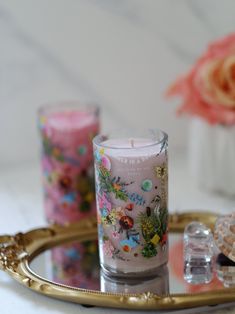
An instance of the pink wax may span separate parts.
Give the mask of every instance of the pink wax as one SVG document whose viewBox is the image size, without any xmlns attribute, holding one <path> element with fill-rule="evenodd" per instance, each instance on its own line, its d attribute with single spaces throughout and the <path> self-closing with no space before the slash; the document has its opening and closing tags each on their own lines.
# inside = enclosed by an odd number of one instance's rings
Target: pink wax
<svg viewBox="0 0 235 314">
<path fill-rule="evenodd" d="M 67 107 L 65 106 L 61 107 L 49 107 L 41 109 L 39 113 L 39 124 L 43 145 L 42 156 L 43 182 L 45 201 L 45 210 L 48 221 L 62 224 L 75 221 L 90 215 L 94 215 L 95 209 L 93 175 L 93 165 L 92 138 L 98 133 L 99 127 L 99 121 L 96 108 L 85 107 L 81 108 L 75 106 Z"/>
<path fill-rule="evenodd" d="M 60 112 L 54 112 L 49 114 L 47 118 L 48 126 L 52 131 L 53 129 L 59 132 L 72 132 L 77 131 L 90 126 L 90 125 L 94 123 L 94 116 L 89 113 L 91 112 L 70 110 L 66 111 L 67 110 Z"/>
<path fill-rule="evenodd" d="M 103 139 L 102 136 L 97 136 L 93 141 L 94 147 L 96 178 L 97 215 L 99 226 L 99 240 L 100 260 L 102 268 L 108 275 L 123 276 L 141 276 L 153 274 L 157 270 L 159 266 L 167 263 L 168 258 L 167 223 L 168 218 L 167 199 L 168 195 L 167 186 L 167 175 L 168 171 L 167 160 L 167 137 L 163 132 L 159 132 L 162 136 L 158 138 L 154 137 L 144 138 L 136 137 Z"/>
</svg>

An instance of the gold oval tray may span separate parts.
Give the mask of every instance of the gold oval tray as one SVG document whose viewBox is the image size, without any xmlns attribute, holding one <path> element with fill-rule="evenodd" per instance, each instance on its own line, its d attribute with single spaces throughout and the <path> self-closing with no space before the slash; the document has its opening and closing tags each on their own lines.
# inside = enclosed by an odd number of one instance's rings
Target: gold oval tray
<svg viewBox="0 0 235 314">
<path fill-rule="evenodd" d="M 184 294 L 172 294 L 161 296 L 148 292 L 137 294 L 108 293 L 71 287 L 59 284 L 43 278 L 32 270 L 30 266 L 30 262 L 43 251 L 59 244 L 74 240 L 83 241 L 95 239 L 97 236 L 96 219 L 87 219 L 77 223 L 64 226 L 52 225 L 46 228 L 35 229 L 25 233 L 19 233 L 13 236 L 7 235 L 0 236 L 0 268 L 6 272 L 21 284 L 35 291 L 47 296 L 81 304 L 119 308 L 152 310 L 157 309 L 170 309 L 187 308 L 206 305 L 212 305 L 231 302 L 235 300 L 235 288 L 229 288 L 205 292 Z M 210 213 L 190 212 L 188 213 L 170 215 L 169 224 L 171 232 L 183 232 L 185 225 L 193 220 L 202 222 L 213 228 L 217 216 Z"/>
</svg>

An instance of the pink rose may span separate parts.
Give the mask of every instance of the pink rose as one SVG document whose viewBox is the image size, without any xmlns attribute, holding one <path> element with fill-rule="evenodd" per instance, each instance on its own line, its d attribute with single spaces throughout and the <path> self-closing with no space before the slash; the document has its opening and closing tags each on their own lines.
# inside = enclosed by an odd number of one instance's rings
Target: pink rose
<svg viewBox="0 0 235 314">
<path fill-rule="evenodd" d="M 235 123 L 235 34 L 232 34 L 222 39 L 210 44 L 207 50 L 197 61 L 191 70 L 184 76 L 180 78 L 171 86 L 167 92 L 167 96 L 180 95 L 183 99 L 183 103 L 177 112 L 182 113 L 186 113 L 198 116 L 206 120 L 212 124 L 220 124 L 231 125 Z"/>
</svg>

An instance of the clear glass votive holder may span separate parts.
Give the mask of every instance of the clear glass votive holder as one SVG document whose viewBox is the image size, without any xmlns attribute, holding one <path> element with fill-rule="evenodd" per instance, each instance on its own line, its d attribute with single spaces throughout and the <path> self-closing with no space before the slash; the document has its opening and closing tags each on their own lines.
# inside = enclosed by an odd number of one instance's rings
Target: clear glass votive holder
<svg viewBox="0 0 235 314">
<path fill-rule="evenodd" d="M 96 211 L 95 196 L 92 143 L 92 139 L 99 131 L 99 109 L 96 105 L 82 104 L 76 100 L 71 102 L 65 102 L 52 105 L 46 105 L 40 108 L 38 112 L 38 122 L 42 145 L 41 156 L 41 163 L 43 175 L 43 183 L 45 214 L 48 222 L 53 223 L 63 224 L 76 221 L 89 216 L 94 216 Z"/>
<path fill-rule="evenodd" d="M 118 277 L 148 277 L 158 272 L 159 266 L 167 263 L 168 259 L 168 135 L 161 130 L 147 130 L 143 132 L 120 131 L 109 136 L 99 135 L 93 139 L 95 166 L 96 195 L 100 264 L 104 273 L 109 276 Z"/>
</svg>

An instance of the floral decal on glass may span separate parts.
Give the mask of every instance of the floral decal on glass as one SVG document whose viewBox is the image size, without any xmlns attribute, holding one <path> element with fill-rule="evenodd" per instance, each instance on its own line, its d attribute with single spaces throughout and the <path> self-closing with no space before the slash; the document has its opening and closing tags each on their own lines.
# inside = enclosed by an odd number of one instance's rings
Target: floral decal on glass
<svg viewBox="0 0 235 314">
<path fill-rule="evenodd" d="M 167 244 L 167 233 L 168 229 L 167 224 L 168 220 L 167 201 L 167 156 L 164 157 L 164 162 L 158 165 L 158 156 L 155 156 L 156 160 L 156 166 L 153 166 L 151 172 L 153 177 L 144 179 L 139 183 L 139 178 L 128 180 L 124 178 L 125 175 L 112 176 L 112 164 L 111 159 L 105 154 L 105 150 L 96 148 L 94 153 L 95 159 L 96 184 L 97 200 L 97 211 L 99 233 L 100 249 L 103 255 L 114 260 L 130 261 L 132 258 L 136 259 L 141 256 L 145 259 L 150 259 L 157 256 L 159 252 L 165 252 Z M 134 190 L 137 185 L 139 190 Z M 155 197 L 150 198 L 153 194 Z"/>
</svg>

